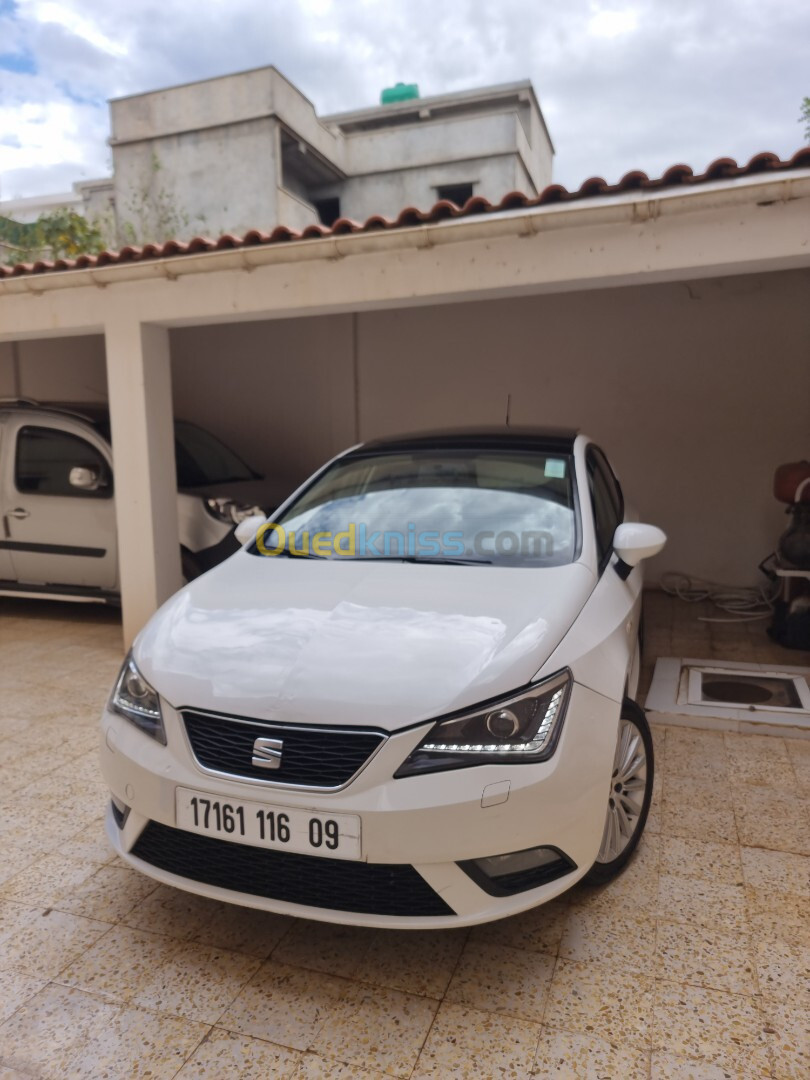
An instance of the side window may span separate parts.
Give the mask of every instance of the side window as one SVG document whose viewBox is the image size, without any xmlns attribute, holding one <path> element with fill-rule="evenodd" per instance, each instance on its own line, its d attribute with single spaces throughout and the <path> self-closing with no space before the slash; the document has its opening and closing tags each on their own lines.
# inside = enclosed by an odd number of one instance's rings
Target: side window
<svg viewBox="0 0 810 1080">
<path fill-rule="evenodd" d="M 83 439 L 62 430 L 32 425 L 21 428 L 17 438 L 15 466 L 15 485 L 18 492 L 45 495 L 109 498 L 112 494 L 112 479 L 108 464 L 99 451 Z M 96 479 L 92 486 L 82 487 L 70 483 L 71 470 L 76 468 L 89 469 Z"/>
<path fill-rule="evenodd" d="M 606 565 L 611 555 L 615 530 L 623 519 L 624 514 L 623 499 L 621 490 L 601 451 L 594 448 L 588 450 L 587 460 L 590 490 L 594 515 L 596 539 L 600 570 Z"/>
<path fill-rule="evenodd" d="M 590 448 L 590 456 L 596 463 L 602 473 L 617 516 L 617 525 L 624 520 L 624 497 L 619 483 L 603 452 L 595 446 Z"/>
</svg>

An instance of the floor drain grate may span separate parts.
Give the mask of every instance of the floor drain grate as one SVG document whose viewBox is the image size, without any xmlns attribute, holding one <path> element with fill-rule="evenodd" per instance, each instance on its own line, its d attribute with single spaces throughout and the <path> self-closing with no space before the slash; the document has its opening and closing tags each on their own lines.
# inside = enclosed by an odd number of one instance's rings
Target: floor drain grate
<svg viewBox="0 0 810 1080">
<path fill-rule="evenodd" d="M 658 657 L 651 685 L 644 704 L 651 717 L 661 713 L 661 722 L 707 727 L 722 730 L 784 734 L 800 738 L 810 738 L 810 670 L 794 667 L 768 668 L 763 665 L 669 657 Z"/>
<path fill-rule="evenodd" d="M 806 678 L 792 673 L 759 671 L 747 673 L 731 669 L 711 666 L 684 665 L 679 698 L 689 705 L 715 704 L 737 709 L 746 709 L 750 711 L 776 711 L 782 713 L 792 711 L 802 713 L 810 711 L 810 692 Z"/>
<path fill-rule="evenodd" d="M 767 705 L 781 709 L 802 709 L 802 703 L 793 680 L 786 677 L 713 675 L 702 672 L 701 685 L 701 700 L 728 704 L 759 705 Z"/>
</svg>

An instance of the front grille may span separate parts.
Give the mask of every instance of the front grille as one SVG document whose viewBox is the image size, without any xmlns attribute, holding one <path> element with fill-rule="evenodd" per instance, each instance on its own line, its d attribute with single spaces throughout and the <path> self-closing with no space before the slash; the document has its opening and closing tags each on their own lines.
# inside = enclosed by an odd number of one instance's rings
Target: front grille
<svg viewBox="0 0 810 1080">
<path fill-rule="evenodd" d="M 261 781 L 321 788 L 336 788 L 348 783 L 386 738 L 382 732 L 341 728 L 328 729 L 248 721 L 185 710 L 182 714 L 195 759 L 206 769 Z M 279 768 L 270 769 L 252 765 L 254 741 L 258 738 L 282 739 L 281 763 Z"/>
<path fill-rule="evenodd" d="M 241 845 L 172 828 L 152 820 L 144 829 L 131 853 L 149 864 L 182 877 L 233 891 L 291 903 L 341 911 L 390 916 L 451 916 L 456 914 L 412 866 L 365 863 L 331 859 Z"/>
</svg>

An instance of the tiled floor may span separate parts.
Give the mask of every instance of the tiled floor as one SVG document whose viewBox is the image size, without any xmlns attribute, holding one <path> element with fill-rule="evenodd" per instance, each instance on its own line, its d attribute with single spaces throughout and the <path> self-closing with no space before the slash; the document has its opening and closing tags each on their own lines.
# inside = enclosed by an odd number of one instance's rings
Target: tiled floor
<svg viewBox="0 0 810 1080">
<path fill-rule="evenodd" d="M 121 864 L 106 847 L 101 824 L 106 795 L 96 767 L 97 715 L 122 657 L 115 614 L 91 607 L 0 601 L 0 1080 L 27 1078 L 293 1078 L 297 1080 L 487 1077 L 687 1078 L 810 1077 L 810 743 L 659 727 L 655 732 L 659 780 L 646 836 L 627 873 L 606 889 L 578 887 L 561 900 L 517 918 L 463 932 L 405 933 L 331 927 L 231 907 L 158 886 Z M 647 603 L 648 646 L 663 654 L 807 662 L 764 643 L 762 624 L 743 628 L 694 623 L 695 612 L 653 595 Z"/>
</svg>

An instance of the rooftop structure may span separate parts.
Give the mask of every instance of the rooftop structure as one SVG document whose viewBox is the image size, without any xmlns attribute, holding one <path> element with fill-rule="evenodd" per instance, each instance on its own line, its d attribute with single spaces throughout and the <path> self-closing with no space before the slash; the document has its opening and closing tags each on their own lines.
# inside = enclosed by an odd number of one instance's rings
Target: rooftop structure
<svg viewBox="0 0 810 1080">
<path fill-rule="evenodd" d="M 535 196 L 550 183 L 553 148 L 531 82 L 525 81 L 422 98 L 414 85 L 387 91 L 386 105 L 319 117 L 312 103 L 272 66 L 111 100 L 110 104 L 113 177 L 76 184 L 71 194 L 0 203 L 0 215 L 32 221 L 40 211 L 69 206 L 98 221 L 109 246 L 153 242 L 199 234 L 243 233 L 253 228 L 268 231 L 282 224 L 298 231 L 312 224 L 332 225 L 341 218 L 361 221 L 376 213 L 394 218 L 405 205 L 426 208 L 445 198 L 461 207 L 474 195 L 496 201 L 514 189 Z"/>
</svg>

